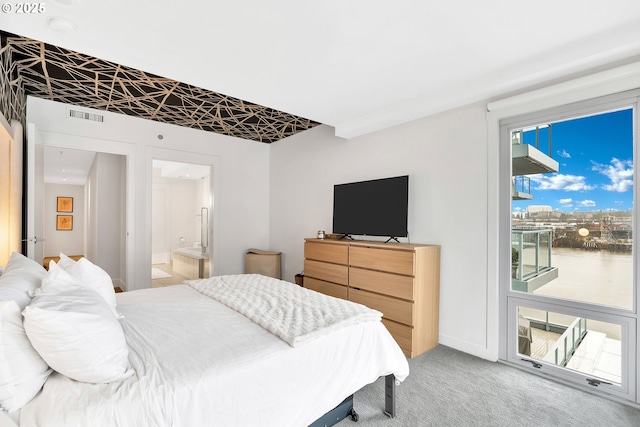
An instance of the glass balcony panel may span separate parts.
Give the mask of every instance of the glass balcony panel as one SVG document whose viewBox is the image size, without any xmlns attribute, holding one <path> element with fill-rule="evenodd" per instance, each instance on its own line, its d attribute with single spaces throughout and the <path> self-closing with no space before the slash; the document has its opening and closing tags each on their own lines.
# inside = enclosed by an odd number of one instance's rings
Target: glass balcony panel
<svg viewBox="0 0 640 427">
<path fill-rule="evenodd" d="M 515 291 L 532 292 L 553 280 L 558 276 L 557 268 L 553 267 L 551 257 L 551 240 L 552 230 L 543 228 L 517 227 L 512 227 L 512 289 Z"/>
<path fill-rule="evenodd" d="M 539 252 L 538 257 L 538 265 L 540 270 L 545 270 L 551 267 L 551 243 L 552 239 L 551 237 L 552 231 L 547 232 L 539 234 L 539 241 L 538 248 Z"/>
</svg>

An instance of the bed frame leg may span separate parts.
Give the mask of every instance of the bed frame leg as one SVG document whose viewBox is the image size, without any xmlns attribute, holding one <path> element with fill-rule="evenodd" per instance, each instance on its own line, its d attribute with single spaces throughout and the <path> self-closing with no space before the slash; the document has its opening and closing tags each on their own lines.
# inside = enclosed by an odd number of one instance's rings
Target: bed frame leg
<svg viewBox="0 0 640 427">
<path fill-rule="evenodd" d="M 385 409 L 384 414 L 391 418 L 394 418 L 396 414 L 396 389 L 395 376 L 392 374 L 390 374 L 385 377 Z"/>
</svg>

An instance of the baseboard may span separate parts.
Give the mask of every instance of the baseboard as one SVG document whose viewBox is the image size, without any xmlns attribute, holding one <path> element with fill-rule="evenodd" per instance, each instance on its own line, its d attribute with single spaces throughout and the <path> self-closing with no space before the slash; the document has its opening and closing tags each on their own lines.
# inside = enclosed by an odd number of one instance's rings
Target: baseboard
<svg viewBox="0 0 640 427">
<path fill-rule="evenodd" d="M 440 332 L 439 339 L 439 344 L 470 354 L 489 361 L 496 362 L 498 359 L 497 349 L 493 351 L 483 346 L 478 345 L 442 334 Z"/>
<path fill-rule="evenodd" d="M 113 280 L 112 278 L 112 281 L 113 285 L 115 290 L 116 288 L 116 292 L 124 292 L 127 290 L 126 284 L 120 279 L 117 279 Z"/>
</svg>

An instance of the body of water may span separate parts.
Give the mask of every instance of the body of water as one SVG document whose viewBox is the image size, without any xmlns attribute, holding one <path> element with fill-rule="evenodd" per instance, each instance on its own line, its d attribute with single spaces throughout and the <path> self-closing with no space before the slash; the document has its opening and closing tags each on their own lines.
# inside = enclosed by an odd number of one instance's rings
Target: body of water
<svg viewBox="0 0 640 427">
<path fill-rule="evenodd" d="M 626 309 L 633 309 L 633 258 L 631 253 L 627 253 L 604 251 L 591 251 L 582 249 L 564 248 L 552 248 L 551 265 L 558 268 L 558 278 L 535 290 L 532 294 Z M 569 325 L 576 317 L 555 313 L 547 313 L 543 311 L 525 307 L 521 307 L 521 314 L 529 318 L 543 320 L 548 316 L 550 322 L 563 325 Z M 620 325 L 588 319 L 588 329 L 605 333 L 608 338 L 620 340 L 622 331 Z"/>
<path fill-rule="evenodd" d="M 627 253 L 604 251 L 590 251 L 581 249 L 565 248 L 552 248 L 551 265 L 558 268 L 558 278 L 539 288 L 534 293 L 540 295 L 546 295 L 566 299 L 628 309 L 633 309 L 633 258 L 631 253 Z"/>
</svg>

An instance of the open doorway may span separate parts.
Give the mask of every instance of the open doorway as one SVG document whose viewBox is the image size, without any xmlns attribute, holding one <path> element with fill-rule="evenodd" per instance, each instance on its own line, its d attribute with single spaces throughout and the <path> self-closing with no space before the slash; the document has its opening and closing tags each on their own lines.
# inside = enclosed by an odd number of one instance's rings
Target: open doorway
<svg viewBox="0 0 640 427">
<path fill-rule="evenodd" d="M 213 273 L 211 235 L 213 202 L 211 180 L 212 173 L 211 166 L 154 159 L 152 163 L 153 167 L 152 182 L 152 287 L 168 286 L 181 283 L 185 280 L 210 277 Z"/>
<path fill-rule="evenodd" d="M 126 218 L 126 156 L 85 150 L 51 146 L 43 146 L 43 164 L 42 211 L 43 228 L 41 236 L 43 254 L 45 261 L 50 258 L 56 259 L 61 252 L 69 256 L 84 256 L 107 272 L 116 286 L 126 290 L 126 242 L 125 238 Z"/>
</svg>

